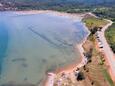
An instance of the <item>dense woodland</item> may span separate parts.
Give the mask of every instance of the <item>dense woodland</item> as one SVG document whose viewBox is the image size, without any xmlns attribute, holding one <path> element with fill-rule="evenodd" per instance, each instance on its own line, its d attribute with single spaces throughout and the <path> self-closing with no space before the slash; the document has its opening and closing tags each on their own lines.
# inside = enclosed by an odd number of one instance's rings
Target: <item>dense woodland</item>
<svg viewBox="0 0 115 86">
<path fill-rule="evenodd" d="M 105 35 L 109 44 L 110 44 L 110 46 L 114 53 L 115 53 L 115 23 L 113 23 L 113 25 L 108 28 L 110 29 L 107 29 Z"/>
<path fill-rule="evenodd" d="M 84 10 L 82 9 L 87 8 L 86 11 L 90 10 L 90 8 L 93 8 L 101 6 L 112 7 L 114 7 L 115 1 L 115 0 L 0 0 L 0 4 L 1 3 L 6 6 L 13 7 L 14 7 L 20 10 L 24 10 L 35 9 L 47 9 L 54 10 L 67 11 L 71 10 L 76 11 L 73 9 L 80 9 Z"/>
<path fill-rule="evenodd" d="M 115 0 L 0 0 L 0 9 L 1 11 L 8 10 L 53 10 L 62 11 L 70 13 L 86 12 L 90 12 L 89 11 L 94 13 L 99 16 L 104 17 L 109 17 L 113 19 L 111 20 L 115 20 L 114 17 L 115 19 Z"/>
</svg>

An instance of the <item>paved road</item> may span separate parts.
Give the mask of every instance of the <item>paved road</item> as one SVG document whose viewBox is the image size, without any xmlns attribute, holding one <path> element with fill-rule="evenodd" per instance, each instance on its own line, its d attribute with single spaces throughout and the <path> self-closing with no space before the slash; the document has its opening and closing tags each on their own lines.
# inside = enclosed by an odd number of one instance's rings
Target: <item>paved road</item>
<svg viewBox="0 0 115 86">
<path fill-rule="evenodd" d="M 106 29 L 108 29 L 108 27 L 112 25 L 112 21 L 106 20 L 110 22 L 111 23 L 107 24 L 104 28 L 103 26 L 102 32 L 101 30 L 98 34 L 99 38 L 101 41 L 103 45 L 103 51 L 106 56 L 106 58 L 108 61 L 110 67 L 111 75 L 112 79 L 115 80 L 115 56 L 110 47 L 106 40 L 105 35 L 104 34 Z"/>
</svg>

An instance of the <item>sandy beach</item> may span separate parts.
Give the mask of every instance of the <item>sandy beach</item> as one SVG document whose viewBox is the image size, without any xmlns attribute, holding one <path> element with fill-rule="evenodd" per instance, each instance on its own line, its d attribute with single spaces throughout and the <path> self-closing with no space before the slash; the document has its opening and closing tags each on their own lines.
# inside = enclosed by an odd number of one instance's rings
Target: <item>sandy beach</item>
<svg viewBox="0 0 115 86">
<path fill-rule="evenodd" d="M 61 12 L 49 10 L 31 10 L 29 11 L 16 11 L 14 12 L 18 15 L 31 15 L 36 14 L 49 13 L 50 14 L 51 12 L 52 15 L 56 15 L 66 17 L 68 17 L 73 20 L 78 20 L 76 19 L 82 20 L 83 18 L 87 13 L 82 14 L 84 13 L 80 14 L 82 13 L 71 13 L 73 14 L 69 13 Z M 88 14 L 90 14 L 89 12 Z"/>
</svg>

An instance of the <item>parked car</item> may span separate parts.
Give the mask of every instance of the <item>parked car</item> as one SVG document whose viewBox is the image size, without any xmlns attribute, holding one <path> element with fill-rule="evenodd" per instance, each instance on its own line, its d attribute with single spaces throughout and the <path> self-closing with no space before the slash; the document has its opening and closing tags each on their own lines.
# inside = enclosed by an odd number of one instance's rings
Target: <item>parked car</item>
<svg viewBox="0 0 115 86">
<path fill-rule="evenodd" d="M 103 48 L 103 46 L 98 47 L 101 48 Z"/>
<path fill-rule="evenodd" d="M 101 41 L 98 37 L 97 41 L 98 39 L 98 42 L 102 42 Z"/>
</svg>

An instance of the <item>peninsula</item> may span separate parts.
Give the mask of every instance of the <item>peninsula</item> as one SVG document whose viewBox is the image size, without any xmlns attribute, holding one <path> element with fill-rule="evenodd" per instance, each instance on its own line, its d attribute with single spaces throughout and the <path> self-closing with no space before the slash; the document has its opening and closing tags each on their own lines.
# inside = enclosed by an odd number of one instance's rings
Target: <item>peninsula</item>
<svg viewBox="0 0 115 86">
<path fill-rule="evenodd" d="M 66 1 L 60 0 L 0 0 L 0 86 L 115 86 L 115 0 L 88 0 L 90 1 L 82 0 L 64 0 Z"/>
</svg>

